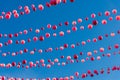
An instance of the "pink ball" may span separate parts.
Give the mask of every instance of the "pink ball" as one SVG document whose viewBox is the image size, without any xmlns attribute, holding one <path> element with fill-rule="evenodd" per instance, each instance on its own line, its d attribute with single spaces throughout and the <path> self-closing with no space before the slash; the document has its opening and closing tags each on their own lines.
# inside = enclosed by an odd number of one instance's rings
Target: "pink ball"
<svg viewBox="0 0 120 80">
<path fill-rule="evenodd" d="M 60 46 L 60 50 L 64 50 L 64 47 L 62 46 Z"/>
<path fill-rule="evenodd" d="M 109 53 L 107 53 L 107 57 L 110 57 L 112 55 Z"/>
<path fill-rule="evenodd" d="M 87 77 L 86 73 L 83 73 L 81 76 L 81 78 L 86 78 Z"/>
<path fill-rule="evenodd" d="M 85 59 L 81 59 L 81 62 L 84 63 L 85 61 Z"/>
<path fill-rule="evenodd" d="M 92 29 L 93 27 L 92 23 L 91 25 L 90 23 L 88 26 L 88 29 Z"/>
<path fill-rule="evenodd" d="M 66 0 L 62 0 L 63 3 L 66 3 L 68 1 Z"/>
<path fill-rule="evenodd" d="M 69 80 L 69 77 L 65 77 L 64 80 Z"/>
<path fill-rule="evenodd" d="M 13 14 L 17 13 L 17 10 L 13 10 L 12 12 Z"/>
<path fill-rule="evenodd" d="M 87 56 L 92 56 L 92 52 L 87 52 Z"/>
<path fill-rule="evenodd" d="M 64 26 L 68 26 L 69 24 L 69 22 L 67 21 L 63 23 L 66 25 Z"/>
<path fill-rule="evenodd" d="M 31 42 L 31 39 L 29 37 L 27 41 L 30 42 Z"/>
<path fill-rule="evenodd" d="M 102 20 L 102 24 L 107 24 L 107 20 Z"/>
<path fill-rule="evenodd" d="M 97 56 L 97 60 L 100 60 L 102 58 L 99 56 Z"/>
<path fill-rule="evenodd" d="M 0 48 L 4 46 L 2 45 L 4 44 L 0 43 Z"/>
<path fill-rule="evenodd" d="M 68 48 L 68 44 L 64 44 L 64 48 Z"/>
<path fill-rule="evenodd" d="M 91 42 L 90 38 L 89 40 L 88 38 L 87 42 Z"/>
<path fill-rule="evenodd" d="M 116 20 L 120 20 L 120 15 L 118 15 L 117 17 L 116 15 Z"/>
<path fill-rule="evenodd" d="M 64 36 L 64 32 L 62 31 L 60 31 L 59 34 L 60 36 Z"/>
<path fill-rule="evenodd" d="M 53 33 L 53 36 L 56 37 L 58 35 L 55 33 Z"/>
<path fill-rule="evenodd" d="M 113 14 L 116 14 L 117 12 L 116 8 L 115 10 L 114 8 L 112 11 Z"/>
<path fill-rule="evenodd" d="M 81 23 L 82 21 L 82 19 L 80 17 L 78 20 L 78 23 Z"/>
<path fill-rule="evenodd" d="M 56 63 L 60 61 L 56 58 L 55 60 L 54 58 L 54 62 L 56 62 Z"/>
<path fill-rule="evenodd" d="M 53 30 L 56 30 L 57 28 L 56 24 L 55 26 L 54 24 L 52 27 Z"/>
<path fill-rule="evenodd" d="M 6 19 L 10 19 L 11 17 L 11 15 L 10 14 L 6 14 L 5 17 Z"/>
<path fill-rule="evenodd" d="M 21 44 L 25 44 L 25 40 L 21 40 Z"/>
<path fill-rule="evenodd" d="M 118 49 L 116 48 L 119 48 L 119 44 L 115 44 L 114 47 L 114 48 Z"/>
<path fill-rule="evenodd" d="M 46 33 L 45 35 L 47 39 L 48 38 L 50 37 L 50 33 Z"/>
<path fill-rule="evenodd" d="M 100 48 L 100 52 L 104 52 L 104 48 Z"/>
<path fill-rule="evenodd" d="M 70 34 L 71 32 L 71 30 L 67 30 L 67 33 Z"/>
<path fill-rule="evenodd" d="M 75 76 L 79 77 L 77 76 L 79 76 L 79 72 L 75 72 Z"/>
<path fill-rule="evenodd" d="M 64 80 L 61 76 L 59 79 L 60 80 Z"/>
<path fill-rule="evenodd" d="M 64 62 L 62 62 L 62 66 L 65 66 L 67 64 Z"/>
<path fill-rule="evenodd" d="M 26 30 L 24 30 L 23 33 L 26 34 L 29 32 Z"/>
<path fill-rule="evenodd" d="M 25 66 L 26 69 L 30 68 L 28 67 L 30 66 Z M 20 80 L 21 80 L 21 79 L 20 78 Z"/>
<path fill-rule="evenodd" d="M 3 19 L 5 17 L 1 16 L 0 15 L 0 19 Z"/>
<path fill-rule="evenodd" d="M 21 10 L 22 8 L 22 6 L 19 6 L 18 9 Z"/>
<path fill-rule="evenodd" d="M 75 48 L 75 44 L 71 44 L 71 48 Z"/>
<path fill-rule="evenodd" d="M 17 53 L 12 53 L 12 56 L 15 56 L 16 54 Z"/>
<path fill-rule="evenodd" d="M 3 53 L 2 56 L 5 57 L 8 55 L 5 53 Z"/>
<path fill-rule="evenodd" d="M 67 21 L 63 23 L 66 25 L 64 26 L 68 26 L 69 24 L 69 22 Z"/>
<path fill-rule="evenodd" d="M 29 8 L 28 10 L 27 8 L 25 11 L 26 14 L 29 14 L 30 12 Z"/>
<path fill-rule="evenodd" d="M 82 41 L 81 44 L 84 45 L 87 43 L 84 41 Z"/>
<path fill-rule="evenodd" d="M 110 12 L 109 11 L 105 11 L 105 16 L 109 16 L 110 14 Z"/>
<path fill-rule="evenodd" d="M 11 38 L 13 37 L 13 34 L 10 34 L 8 35 L 10 39 Z"/>
<path fill-rule="evenodd" d="M 38 33 L 41 31 L 38 29 L 36 29 L 35 32 Z"/>
<path fill-rule="evenodd" d="M 109 17 L 110 22 L 112 19 L 113 21 L 113 17 Z"/>
<path fill-rule="evenodd" d="M 51 65 L 49 64 L 47 64 L 47 68 L 51 68 Z"/>
<path fill-rule="evenodd" d="M 116 34 L 112 32 L 110 35 L 112 37 L 116 36 L 114 35 Z"/>
<path fill-rule="evenodd" d="M 39 40 L 38 39 L 38 37 L 34 36 L 33 39 L 35 41 Z"/>
<path fill-rule="evenodd" d="M 30 51 L 30 54 L 34 54 L 34 51 Z"/>
<path fill-rule="evenodd" d="M 43 10 L 44 8 L 45 7 L 41 4 L 39 4 L 38 7 L 39 10 Z"/>
<path fill-rule="evenodd" d="M 47 28 L 51 28 L 51 24 L 49 24 L 48 23 Z"/>
<path fill-rule="evenodd" d="M 52 48 L 48 48 L 48 51 L 51 52 L 54 50 Z"/>
<path fill-rule="evenodd" d="M 80 26 L 80 30 L 84 30 L 84 26 Z"/>
<path fill-rule="evenodd" d="M 27 60 L 23 60 L 22 63 L 23 64 L 27 64 Z"/>
<path fill-rule="evenodd" d="M 71 56 L 67 56 L 67 60 L 71 60 Z"/>
<path fill-rule="evenodd" d="M 20 31 L 19 34 L 22 34 L 24 32 Z"/>
<path fill-rule="evenodd" d="M 38 52 L 41 53 L 43 52 L 42 49 L 39 49 Z"/>
<path fill-rule="evenodd" d="M 96 16 L 93 12 L 91 15 L 91 18 L 95 18 Z"/>
<path fill-rule="evenodd" d="M 51 4 L 47 2 L 46 1 L 46 6 L 49 7 L 51 6 Z"/>
<path fill-rule="evenodd" d="M 25 12 L 27 14 L 31 13 L 30 12 L 30 9 L 26 9 Z"/>
<path fill-rule="evenodd" d="M 70 80 L 74 80 L 74 76 L 70 76 Z"/>
<path fill-rule="evenodd" d="M 97 39 L 95 38 L 93 38 L 93 42 L 97 42 Z"/>
<path fill-rule="evenodd" d="M 29 9 L 29 7 L 28 6 L 24 6 L 24 10 Z"/>
<path fill-rule="evenodd" d="M 72 29 L 73 31 L 77 31 L 77 27 L 75 26 L 73 26 Z"/>
<path fill-rule="evenodd" d="M 44 63 L 44 59 L 41 59 L 40 62 L 43 63 Z"/>
<path fill-rule="evenodd" d="M 44 36 L 40 36 L 39 39 L 40 41 L 44 41 Z"/>
<path fill-rule="evenodd" d="M 19 16 L 18 12 L 17 14 L 16 12 L 14 15 L 15 18 L 18 18 Z"/>
<path fill-rule="evenodd" d="M 8 40 L 8 44 L 12 44 L 14 42 L 12 40 Z"/>
<path fill-rule="evenodd" d="M 17 37 L 18 37 L 18 33 L 15 33 L 14 36 Z"/>
<path fill-rule="evenodd" d="M 56 0 L 56 2 L 57 4 L 61 3 L 61 0 Z"/>
<path fill-rule="evenodd" d="M 33 62 L 29 62 L 30 67 L 33 67 Z"/>
<path fill-rule="evenodd" d="M 96 54 L 98 51 L 96 50 L 92 51 Z"/>
<path fill-rule="evenodd" d="M 74 26 L 78 23 L 75 21 L 73 21 L 72 24 Z"/>
</svg>

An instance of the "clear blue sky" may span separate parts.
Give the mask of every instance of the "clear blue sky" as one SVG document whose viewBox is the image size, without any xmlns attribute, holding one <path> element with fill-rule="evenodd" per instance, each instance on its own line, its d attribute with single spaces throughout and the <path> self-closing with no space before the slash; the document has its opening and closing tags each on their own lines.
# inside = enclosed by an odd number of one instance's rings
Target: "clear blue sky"
<svg viewBox="0 0 120 80">
<path fill-rule="evenodd" d="M 66 4 L 61 4 L 54 7 L 48 8 L 46 8 L 46 6 L 44 11 L 31 12 L 31 14 L 27 15 L 25 15 L 17 19 L 13 18 L 13 17 L 9 20 L 5 20 L 5 19 L 0 21 L 0 33 L 15 33 L 22 30 L 31 28 L 32 27 L 34 29 L 42 27 L 40 26 L 46 27 L 47 23 L 53 24 L 57 24 L 60 22 L 71 21 L 76 20 L 80 17 L 84 19 L 87 15 L 89 18 L 91 13 L 96 13 L 100 12 L 104 13 L 104 11 L 108 10 L 111 12 L 115 7 L 118 11 L 117 15 L 118 14 L 120 14 L 120 10 L 119 5 L 120 1 L 118 0 L 110 0 L 112 1 L 102 0 L 75 0 L 74 4 L 69 2 Z M 114 65 L 119 65 L 120 56 L 114 56 L 110 58 L 104 58 L 100 61 L 88 62 L 84 64 L 79 63 L 77 64 L 70 64 L 66 66 L 62 67 L 55 66 L 49 69 L 43 68 L 34 68 L 26 70 L 27 69 L 20 69 L 14 68 L 6 69 L 0 68 L 0 75 L 10 76 L 17 77 L 31 78 L 31 76 L 36 78 L 40 77 L 44 78 L 45 77 L 61 77 L 67 76 L 74 75 L 74 72 L 78 71 L 82 73 L 87 71 L 89 69 L 93 70 L 94 69 L 98 69 L 98 70 L 105 67 L 105 68 L 110 66 L 110 67 Z M 43 42 L 42 43 L 38 41 L 37 44 L 33 42 L 29 44 L 25 44 L 24 46 L 20 45 L 15 45 L 15 44 L 8 46 L 10 47 L 4 47 L 0 49 L 3 51 L 18 51 L 19 49 L 30 48 L 28 49 L 33 49 L 34 47 L 41 48 L 55 47 L 65 43 L 72 43 L 83 40 L 87 40 L 89 38 L 91 39 L 98 36 L 99 35 L 103 35 L 106 33 L 114 32 L 118 30 L 120 26 L 120 22 L 114 20 L 110 22 L 110 20 L 107 25 L 101 25 L 100 21 L 103 19 L 109 19 L 105 16 L 99 17 L 97 15 L 96 19 L 100 22 L 99 23 L 96 27 L 91 30 L 89 30 L 79 31 L 70 35 L 66 35 L 63 37 L 59 37 L 47 39 Z M 47 58 L 51 58 L 53 59 L 60 56 L 61 55 L 72 55 L 81 51 L 85 52 L 95 50 L 93 49 L 98 49 L 102 46 L 107 48 L 108 45 L 113 45 L 116 43 L 120 43 L 119 40 L 120 40 L 118 35 L 113 38 L 107 38 L 103 40 L 96 43 L 90 43 L 83 47 L 78 47 L 74 49 L 70 49 L 70 48 L 63 51 L 59 51 L 57 52 L 55 51 L 49 54 L 44 54 L 44 53 L 41 55 L 36 53 L 36 54 L 32 56 L 28 54 L 20 55 L 22 56 L 10 57 L 6 57 L 4 58 L 0 56 L 0 63 L 4 62 L 7 63 L 14 61 L 18 62 L 24 59 L 26 59 L 29 61 L 33 61 L 38 60 L 42 58 L 49 59 Z M 50 0 L 14 0 L 16 1 L 10 0 L 4 0 L 0 2 L 0 12 L 3 11 L 10 11 L 14 9 L 17 9 L 19 5 L 23 6 L 27 5 L 31 6 L 31 4 L 36 4 L 34 5 L 43 4 Z M 96 76 L 92 78 L 88 77 L 83 80 L 112 80 L 119 79 L 120 73 L 120 72 L 113 72 L 109 75 L 106 74 L 102 75 Z M 12 38 L 15 40 L 19 40 L 23 38 L 26 39 L 29 37 L 32 37 L 37 34 L 33 33 L 26 36 L 21 36 L 17 38 Z M 88 20 L 90 21 L 84 22 L 82 24 L 77 25 L 78 28 L 82 25 L 86 27 L 87 29 L 87 24 L 91 23 L 92 19 Z M 58 32 L 61 30 L 65 31 L 67 29 L 71 29 L 71 25 L 67 28 L 64 26 L 60 28 L 56 31 L 54 32 Z M 108 51 L 106 48 L 104 53 L 116 51 L 118 50 L 112 49 L 112 51 Z M 7 41 L 7 39 L 0 39 L 0 43 L 1 42 Z M 109 16 L 111 16 L 115 17 L 116 16 L 112 14 Z M 96 54 L 99 55 L 100 53 Z M 83 58 L 85 57 L 84 55 Z"/>
</svg>

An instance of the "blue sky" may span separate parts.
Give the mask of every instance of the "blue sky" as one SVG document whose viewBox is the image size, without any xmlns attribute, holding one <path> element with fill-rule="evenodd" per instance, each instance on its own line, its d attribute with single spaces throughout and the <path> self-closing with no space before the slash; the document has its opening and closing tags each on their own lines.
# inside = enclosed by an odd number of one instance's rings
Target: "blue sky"
<svg viewBox="0 0 120 80">
<path fill-rule="evenodd" d="M 120 14 L 119 4 L 119 0 L 118 1 L 110 0 L 112 1 L 102 0 L 98 1 L 96 0 L 91 0 L 93 1 L 88 0 L 84 1 L 80 0 L 75 0 L 74 4 L 69 2 L 66 4 L 61 4 L 54 7 L 49 8 L 45 7 L 45 10 L 41 11 L 37 10 L 36 12 L 32 12 L 28 15 L 26 15 L 22 16 L 17 19 L 13 18 L 13 17 L 9 20 L 3 19 L 5 20 L 0 20 L 0 33 L 15 33 L 22 30 L 31 28 L 32 27 L 34 29 L 42 27 L 40 26 L 46 27 L 47 23 L 53 24 L 57 24 L 60 22 L 70 21 L 76 20 L 80 18 L 90 17 L 90 14 L 93 13 L 98 14 L 96 13 L 101 12 L 104 14 L 105 11 L 108 10 L 112 12 L 112 9 L 117 9 L 118 13 L 116 14 Z M 43 68 L 32 68 L 27 70 L 25 69 L 20 69 L 14 68 L 6 69 L 0 68 L 0 75 L 10 76 L 17 77 L 31 78 L 31 76 L 36 78 L 40 77 L 44 78 L 49 77 L 61 77 L 67 76 L 74 75 L 74 72 L 78 71 L 81 73 L 83 73 L 90 69 L 92 69 L 90 70 L 96 69 L 100 70 L 102 68 L 111 66 L 115 65 L 119 65 L 120 56 L 119 55 L 108 58 L 103 58 L 102 60 L 98 61 L 91 62 L 87 62 L 84 64 L 79 63 L 71 64 L 68 65 L 63 67 L 53 66 L 53 67 L 49 69 Z M 81 24 L 77 25 L 77 26 L 79 30 L 79 26 L 85 26 L 85 30 L 83 31 L 78 30 L 78 32 L 73 33 L 69 35 L 65 35 L 64 37 L 58 37 L 58 36 L 55 38 L 53 37 L 49 39 L 45 39 L 45 41 L 41 42 L 38 41 L 37 43 L 32 42 L 28 44 L 22 45 L 15 45 L 15 44 L 5 47 L 1 48 L 2 51 L 19 51 L 17 50 L 22 49 L 26 48 L 33 49 L 34 47 L 41 48 L 55 47 L 65 43 L 74 43 L 78 41 L 86 40 L 89 38 L 91 39 L 98 36 L 99 35 L 104 35 L 105 33 L 116 32 L 119 28 L 120 22 L 115 20 L 115 19 L 112 21 L 108 21 L 108 25 L 102 25 L 101 22 L 102 19 L 107 19 L 109 18 L 103 15 L 104 16 L 98 17 L 98 15 L 95 19 L 97 19 L 99 23 L 96 27 L 91 30 L 87 30 L 87 26 L 93 19 L 91 19 L 91 17 L 89 21 L 85 21 Z M 53 51 L 52 53 L 44 54 L 44 53 L 41 55 L 36 53 L 36 54 L 32 56 L 28 54 L 21 55 L 14 57 L 6 57 L 4 58 L 0 56 L 0 63 L 4 62 L 7 63 L 14 61 L 18 62 L 24 59 L 26 59 L 29 61 L 33 61 L 38 60 L 42 58 L 46 59 L 51 58 L 53 59 L 60 56 L 61 55 L 72 55 L 81 51 L 85 52 L 89 51 L 93 51 L 94 49 L 98 49 L 102 46 L 107 48 L 108 44 L 112 46 L 116 43 L 120 43 L 119 40 L 119 35 L 118 35 L 113 38 L 106 38 L 101 41 L 99 41 L 96 43 L 90 43 L 86 45 L 83 47 L 78 47 L 74 49 L 69 48 L 65 50 L 61 51 Z M 5 0 L 0 2 L 0 12 L 3 11 L 10 11 L 14 9 L 18 9 L 19 4 L 20 5 L 24 6 L 26 5 L 31 6 L 31 4 L 35 4 L 36 6 L 39 4 L 43 4 L 49 0 L 22 0 L 16 1 L 8 0 L 10 1 Z M 88 77 L 83 80 L 109 80 L 118 79 L 120 75 L 120 72 L 113 72 L 109 75 L 106 74 L 102 75 L 96 76 L 92 78 Z M 13 40 L 19 40 L 23 38 L 26 39 L 29 37 L 31 38 L 37 34 L 33 33 L 30 34 L 26 36 L 21 36 L 17 38 L 13 38 Z M 59 32 L 61 30 L 66 31 L 67 29 L 71 29 L 72 25 L 67 26 L 69 27 L 62 26 L 62 27 L 57 29 L 55 32 Z M 118 50 L 113 49 L 109 51 L 105 48 L 105 53 L 117 51 Z M 0 39 L 0 42 L 3 42 L 9 40 L 7 39 Z M 116 16 L 111 13 L 110 17 L 111 16 L 114 17 Z M 48 30 L 46 31 L 50 32 L 52 30 Z M 86 56 L 84 56 L 80 58 L 84 58 Z M 41 33 L 43 34 L 46 32 Z M 99 55 L 100 53 L 96 54 Z"/>
</svg>

